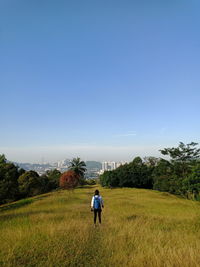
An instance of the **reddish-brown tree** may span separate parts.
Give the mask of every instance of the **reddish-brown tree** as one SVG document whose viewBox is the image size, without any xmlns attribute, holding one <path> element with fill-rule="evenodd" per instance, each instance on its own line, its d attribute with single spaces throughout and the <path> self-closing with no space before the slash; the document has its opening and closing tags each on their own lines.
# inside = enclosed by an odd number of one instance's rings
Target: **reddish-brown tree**
<svg viewBox="0 0 200 267">
<path fill-rule="evenodd" d="M 64 189 L 73 189 L 78 185 L 79 181 L 79 177 L 74 171 L 70 170 L 66 172 L 61 175 L 60 180 L 60 187 Z"/>
</svg>

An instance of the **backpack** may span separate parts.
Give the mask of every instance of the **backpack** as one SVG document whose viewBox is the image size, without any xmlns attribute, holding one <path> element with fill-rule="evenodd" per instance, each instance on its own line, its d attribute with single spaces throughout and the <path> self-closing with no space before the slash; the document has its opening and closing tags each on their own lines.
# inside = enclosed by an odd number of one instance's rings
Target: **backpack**
<svg viewBox="0 0 200 267">
<path fill-rule="evenodd" d="M 99 195 L 98 197 L 94 197 L 94 209 L 101 209 L 101 205 Z"/>
</svg>

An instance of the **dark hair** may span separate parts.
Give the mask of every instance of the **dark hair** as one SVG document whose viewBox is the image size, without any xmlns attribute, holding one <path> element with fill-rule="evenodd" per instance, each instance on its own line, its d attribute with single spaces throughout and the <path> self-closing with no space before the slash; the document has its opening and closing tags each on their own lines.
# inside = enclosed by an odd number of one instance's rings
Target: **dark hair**
<svg viewBox="0 0 200 267">
<path fill-rule="evenodd" d="M 94 196 L 95 195 L 99 195 L 99 190 L 95 190 Z"/>
</svg>

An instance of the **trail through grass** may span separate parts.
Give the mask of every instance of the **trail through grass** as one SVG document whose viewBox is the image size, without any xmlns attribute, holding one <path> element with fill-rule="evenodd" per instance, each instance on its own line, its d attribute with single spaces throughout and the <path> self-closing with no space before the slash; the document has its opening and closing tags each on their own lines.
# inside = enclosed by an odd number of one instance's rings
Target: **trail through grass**
<svg viewBox="0 0 200 267">
<path fill-rule="evenodd" d="M 105 205 L 102 215 L 102 226 L 93 227 L 93 215 L 90 210 L 90 201 L 96 187 L 77 189 L 73 192 L 61 191 L 42 196 L 37 200 L 26 200 L 17 206 L 7 208 L 4 206 L 0 213 L 0 266 L 107 266 L 200 266 L 200 203 L 186 200 L 164 193 L 149 190 L 135 189 L 99 189 L 104 199 Z"/>
</svg>

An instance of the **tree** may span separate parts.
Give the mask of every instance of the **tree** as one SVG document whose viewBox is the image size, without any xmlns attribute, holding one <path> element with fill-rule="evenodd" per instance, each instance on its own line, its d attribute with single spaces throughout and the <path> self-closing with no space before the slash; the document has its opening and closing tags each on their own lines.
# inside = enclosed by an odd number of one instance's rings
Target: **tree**
<svg viewBox="0 0 200 267">
<path fill-rule="evenodd" d="M 49 184 L 49 190 L 51 190 L 55 189 L 59 187 L 59 182 L 61 174 L 61 172 L 59 170 L 55 169 L 53 170 L 47 170 L 46 173 L 46 177 L 48 178 Z"/>
<path fill-rule="evenodd" d="M 128 165 L 129 169 L 129 180 L 131 181 L 132 185 L 132 187 L 144 188 L 148 188 L 151 189 L 152 187 L 152 182 L 151 169 L 144 163 L 140 157 L 137 157 Z"/>
<path fill-rule="evenodd" d="M 175 147 L 169 148 L 165 148 L 162 150 L 159 151 L 164 155 L 167 155 L 171 157 L 171 161 L 177 165 L 174 167 L 178 169 L 179 176 L 181 173 L 181 175 L 184 179 L 191 171 L 191 167 L 195 164 L 196 160 L 200 158 L 200 149 L 196 147 L 198 144 L 199 143 L 192 142 L 188 144 L 185 145 L 183 142 L 180 142 L 178 147 L 174 148 Z"/>
<path fill-rule="evenodd" d="M 67 190 L 73 189 L 77 186 L 79 182 L 80 176 L 75 173 L 75 171 L 71 170 L 70 170 L 66 172 L 61 175 L 60 180 L 60 187 L 64 189 L 69 189 Z"/>
<path fill-rule="evenodd" d="M 157 164 L 152 173 L 154 182 L 153 183 L 153 189 L 157 190 L 162 191 L 168 192 L 176 194 L 180 194 L 181 185 L 181 181 L 176 175 L 174 172 L 174 164 L 164 159 L 160 159 L 160 160 Z"/>
<path fill-rule="evenodd" d="M 27 171 L 19 177 L 18 181 L 19 185 L 19 190 L 22 197 L 27 197 L 34 196 L 38 194 L 40 194 L 44 192 L 43 187 L 44 186 L 37 172 L 33 171 Z"/>
<path fill-rule="evenodd" d="M 132 164 L 134 164 L 140 166 L 144 163 L 143 162 L 141 158 L 142 157 L 137 156 L 139 157 L 135 157 L 132 162 Z"/>
<path fill-rule="evenodd" d="M 87 171 L 86 167 L 86 163 L 83 161 L 78 157 L 77 158 L 73 158 L 71 162 L 70 163 L 69 170 L 71 170 L 75 172 L 78 177 L 79 175 L 79 180 L 80 184 L 84 184 L 84 178 L 85 178 L 84 176 L 86 171 Z"/>
<path fill-rule="evenodd" d="M 152 170 L 146 165 L 145 165 L 140 157 L 136 157 L 133 161 L 128 164 L 125 164 L 112 171 L 107 171 L 103 173 L 100 177 L 100 182 L 102 186 L 117 187 L 128 187 L 147 188 L 152 188 L 152 184 L 153 182 L 151 172 L 152 174 Z"/>
<path fill-rule="evenodd" d="M 5 155 L 3 154 L 1 155 L 0 156 L 0 164 L 5 164 L 7 160 L 6 159 Z"/>
<path fill-rule="evenodd" d="M 172 159 L 173 160 L 182 162 L 186 162 L 196 160 L 200 158 L 200 149 L 199 149 L 195 147 L 199 144 L 198 143 L 192 142 L 188 144 L 185 145 L 183 142 L 180 142 L 178 147 L 177 148 L 171 147 L 173 148 L 165 148 L 162 150 L 159 151 L 164 155 L 169 155 Z"/>
<path fill-rule="evenodd" d="M 144 161 L 146 165 L 152 167 L 152 168 L 155 167 L 158 163 L 160 159 L 152 156 L 148 156 L 150 157 L 144 157 Z"/>
<path fill-rule="evenodd" d="M 197 164 L 192 168 L 192 172 L 191 173 L 188 177 L 183 180 L 183 190 L 187 197 L 190 197 L 191 193 L 194 200 L 199 198 L 200 186 L 200 163 Z"/>
<path fill-rule="evenodd" d="M 18 181 L 19 174 L 18 169 L 19 168 L 12 163 L 7 162 L 7 161 L 4 155 L 0 155 L 0 202 L 1 204 L 13 201 L 18 199 L 19 198 Z"/>
</svg>

